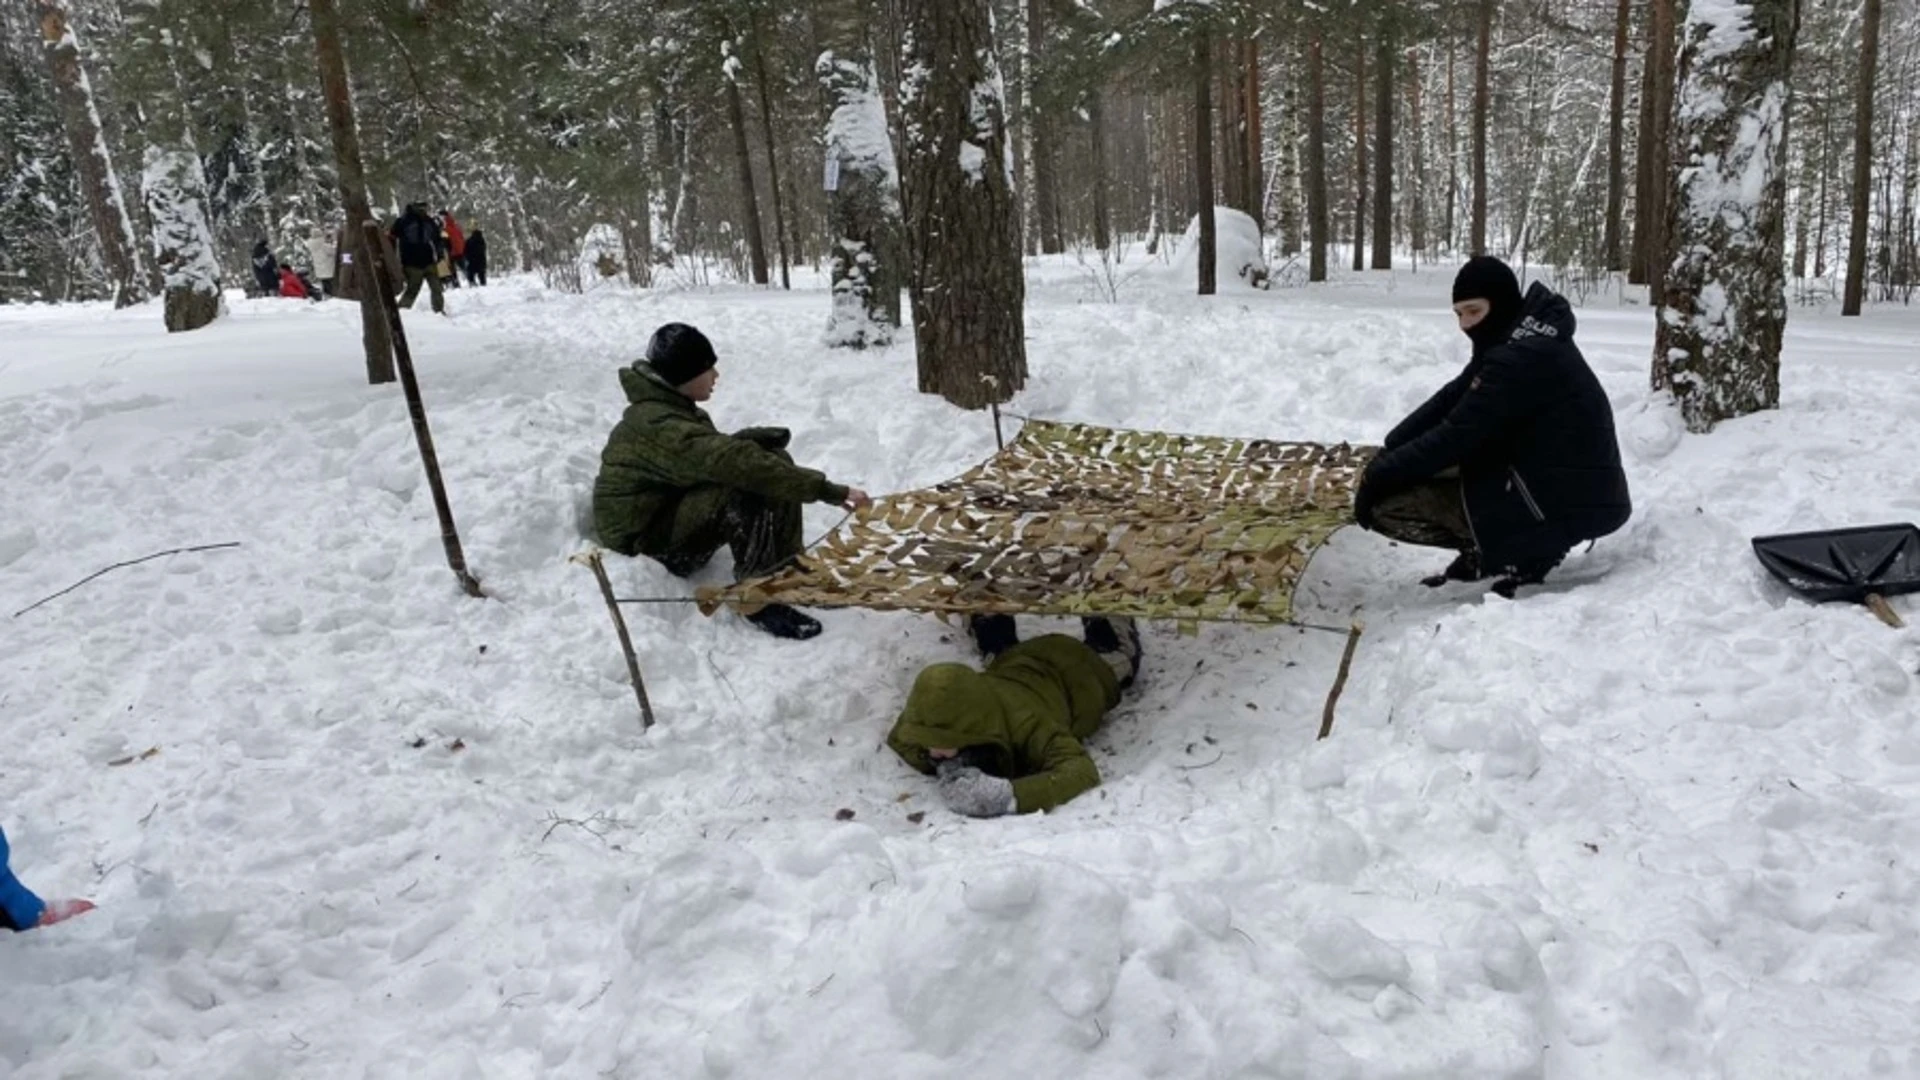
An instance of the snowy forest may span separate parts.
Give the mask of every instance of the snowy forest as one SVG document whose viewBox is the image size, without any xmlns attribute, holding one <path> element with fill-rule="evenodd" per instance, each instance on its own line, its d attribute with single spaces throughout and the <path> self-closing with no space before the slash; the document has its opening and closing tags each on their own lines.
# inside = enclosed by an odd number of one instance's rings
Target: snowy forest
<svg viewBox="0 0 1920 1080">
<path fill-rule="evenodd" d="M 1670 0 L 1556 3 L 1338 1 L 1327 5 L 1151 0 L 979 0 L 987 20 L 938 32 L 987 34 L 1001 83 L 1019 242 L 1027 253 L 1082 252 L 1095 263 L 1117 244 L 1152 248 L 1214 202 L 1251 214 L 1267 238 L 1277 287 L 1323 278 L 1328 258 L 1368 270 L 1483 251 L 1558 268 L 1563 284 L 1590 289 L 1614 272 L 1643 284 L 1664 264 L 1665 197 L 1680 163 L 1669 147 L 1686 5 Z M 416 197 L 495 225 L 496 261 L 578 289 L 583 244 L 598 243 L 632 282 L 737 280 L 781 284 L 794 263 L 817 266 L 833 252 L 837 221 L 822 164 L 870 115 L 841 115 L 872 71 L 896 157 L 908 149 L 916 7 L 905 0 L 488 3 L 457 0 L 343 0 L 338 14 L 370 204 L 388 218 Z M 309 6 L 210 0 L 38 0 L 6 6 L 0 29 L 0 298 L 10 301 L 144 297 L 159 291 L 171 214 L 200 218 L 221 280 L 238 282 L 255 239 L 282 246 L 340 215 L 340 190 Z M 1920 273 L 1914 208 L 1920 177 L 1920 16 L 1909 2 L 1806 0 L 1790 39 L 1792 100 L 1785 151 L 1786 253 L 1796 301 L 1910 300 Z M 930 58 L 962 55 L 969 43 L 919 33 Z"/>
</svg>

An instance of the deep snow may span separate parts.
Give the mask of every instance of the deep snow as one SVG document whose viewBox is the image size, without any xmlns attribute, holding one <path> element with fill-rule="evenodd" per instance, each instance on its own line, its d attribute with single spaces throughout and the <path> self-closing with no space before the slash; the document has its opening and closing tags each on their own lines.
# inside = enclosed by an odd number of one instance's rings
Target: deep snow
<svg viewBox="0 0 1920 1080">
<path fill-rule="evenodd" d="M 1794 308 L 1780 410 L 1692 438 L 1645 388 L 1652 316 L 1610 297 L 1582 305 L 1579 339 L 1614 399 L 1638 509 L 1631 523 L 1518 602 L 1415 582 L 1445 559 L 1347 529 L 1318 557 L 1299 595 L 1304 618 L 1369 624 L 1331 741 L 1312 739 L 1342 641 L 1313 631 L 1150 627 L 1144 685 L 1094 742 L 1106 785 L 1050 817 L 956 819 L 879 741 L 918 667 L 964 655 L 956 632 L 930 617 L 829 611 L 823 638 L 796 646 L 679 605 L 628 608 L 661 724 L 644 736 L 592 577 L 573 564 L 602 438 L 623 405 L 613 373 L 669 318 L 703 325 L 721 353 L 720 424 L 790 424 L 798 457 L 877 494 L 953 476 L 992 450 L 991 423 L 915 393 L 911 344 L 854 354 L 818 346 L 826 290 L 555 294 L 514 279 L 448 295 L 455 319 L 407 321 L 468 561 L 498 599 L 465 600 L 448 571 L 398 388 L 366 388 L 352 306 L 234 298 L 229 317 L 196 334 L 164 335 L 157 308 L 0 308 L 0 598 L 12 612 L 109 563 L 180 545 L 236 540 L 245 546 L 121 569 L 4 625 L 0 799 L 19 874 L 44 895 L 91 895 L 102 910 L 54 930 L 0 939 L 0 1072 L 27 1077 L 1728 1077 L 1920 1076 L 1919 738 L 1913 728 L 1915 641 L 1854 608 L 1803 604 L 1766 579 L 1746 546 L 1752 534 L 1920 515 L 1913 312 L 1881 308 L 1856 321 Z M 1071 256 L 1034 267 L 1027 315 L 1032 382 L 1015 411 L 1105 424 L 1287 438 L 1375 440 L 1464 360 L 1441 267 L 1201 300 L 1161 274 L 1135 275 L 1105 304 L 1099 269 Z M 649 563 L 609 559 L 623 595 L 684 595 L 688 589 Z M 810 536 L 839 517 L 812 507 Z"/>
</svg>

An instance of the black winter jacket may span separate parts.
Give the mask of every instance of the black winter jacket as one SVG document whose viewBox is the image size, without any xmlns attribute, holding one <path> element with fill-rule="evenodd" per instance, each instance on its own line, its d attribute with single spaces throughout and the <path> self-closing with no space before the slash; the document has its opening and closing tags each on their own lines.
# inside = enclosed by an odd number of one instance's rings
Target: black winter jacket
<svg viewBox="0 0 1920 1080">
<path fill-rule="evenodd" d="M 279 288 L 279 269 L 277 261 L 264 240 L 256 243 L 252 251 L 251 264 L 256 283 L 263 294 L 270 296 L 277 295 Z"/>
<path fill-rule="evenodd" d="M 483 232 L 478 229 L 466 238 L 464 256 L 467 266 L 476 273 L 484 273 L 487 265 L 487 245 Z"/>
<path fill-rule="evenodd" d="M 414 268 L 426 268 L 434 266 L 438 259 L 436 247 L 439 226 L 429 215 L 409 207 L 409 211 L 395 221 L 389 231 L 397 246 L 402 266 Z"/>
<path fill-rule="evenodd" d="M 1388 434 L 1384 448 L 1369 467 L 1365 483 L 1391 491 L 1457 466 L 1460 472 L 1466 511 L 1484 566 L 1492 571 L 1552 564 L 1579 542 L 1611 534 L 1629 519 L 1632 504 L 1619 453 L 1610 401 L 1573 341 L 1576 319 L 1566 299 L 1535 282 L 1525 296 L 1521 319 L 1507 342 L 1479 352 L 1462 372 Z"/>
</svg>

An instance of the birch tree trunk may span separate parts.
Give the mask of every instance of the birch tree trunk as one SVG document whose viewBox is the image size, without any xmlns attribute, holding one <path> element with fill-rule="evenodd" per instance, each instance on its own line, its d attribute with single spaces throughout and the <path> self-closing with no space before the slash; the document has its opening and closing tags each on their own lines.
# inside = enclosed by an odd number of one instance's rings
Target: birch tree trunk
<svg viewBox="0 0 1920 1080">
<path fill-rule="evenodd" d="M 1856 96 L 1848 258 L 1841 315 L 1860 316 L 1866 291 L 1868 235 L 1870 216 L 1873 116 L 1882 0 L 1863 0 L 1858 88 Z"/>
<path fill-rule="evenodd" d="M 1327 281 L 1327 249 L 1329 242 L 1328 197 L 1326 170 L 1326 133 L 1323 36 L 1316 27 L 1311 33 L 1307 48 L 1307 74 L 1309 82 L 1307 153 L 1307 191 L 1309 246 L 1309 282 Z"/>
<path fill-rule="evenodd" d="M 1686 21 L 1675 131 L 1686 165 L 1675 186 L 1671 209 L 1671 260 L 1660 296 L 1652 377 L 1655 389 L 1671 388 L 1689 431 L 1704 433 L 1723 420 L 1778 406 L 1779 355 L 1787 314 L 1784 277 L 1785 175 L 1789 82 L 1799 18 L 1799 0 L 1754 0 L 1750 3 L 1694 4 Z"/>
<path fill-rule="evenodd" d="M 866 43 L 869 8 L 860 0 L 835 0 L 821 10 L 819 26 L 827 46 L 816 61 L 816 73 L 823 85 L 829 116 L 825 138 L 828 176 L 832 177 L 830 201 L 831 246 L 830 250 L 831 310 L 824 338 L 827 345 L 860 348 L 890 344 L 901 321 L 900 292 L 906 284 L 900 182 L 872 55 Z"/>
<path fill-rule="evenodd" d="M 905 193 L 909 215 L 910 283 L 920 389 L 967 409 L 1007 401 L 1026 384 L 1027 370 L 1024 342 L 1024 279 L 1018 202 L 1014 187 L 1004 89 L 993 47 L 992 15 L 988 0 L 901 0 L 906 30 L 900 98 L 905 139 Z"/>
<path fill-rule="evenodd" d="M 115 308 L 122 308 L 143 301 L 147 296 L 144 270 L 139 261 L 139 247 L 102 128 L 90 81 L 81 61 L 76 37 L 60 4 L 39 0 L 38 15 L 46 53 L 72 157 L 80 179 L 89 216 L 101 248 L 102 261 L 113 290 Z"/>
</svg>

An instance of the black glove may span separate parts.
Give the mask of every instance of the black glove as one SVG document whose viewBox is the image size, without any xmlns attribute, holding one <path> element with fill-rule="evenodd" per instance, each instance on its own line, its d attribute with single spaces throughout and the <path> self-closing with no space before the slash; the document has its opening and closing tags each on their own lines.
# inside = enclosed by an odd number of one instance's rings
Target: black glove
<svg viewBox="0 0 1920 1080">
<path fill-rule="evenodd" d="M 784 450 L 790 444 L 791 432 L 784 427 L 770 426 L 756 426 L 742 429 L 734 433 L 734 437 L 752 442 L 770 451 Z"/>
</svg>

